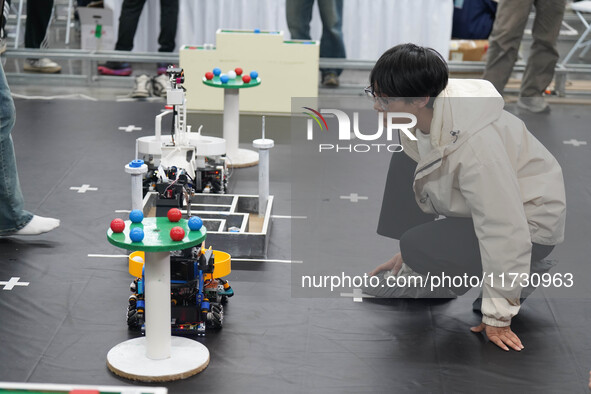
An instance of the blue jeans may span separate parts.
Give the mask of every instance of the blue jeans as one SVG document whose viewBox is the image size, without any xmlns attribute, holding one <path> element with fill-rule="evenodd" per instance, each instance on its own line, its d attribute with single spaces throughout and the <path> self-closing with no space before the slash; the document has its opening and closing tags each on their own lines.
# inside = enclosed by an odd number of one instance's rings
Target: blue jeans
<svg viewBox="0 0 591 394">
<path fill-rule="evenodd" d="M 2 66 L 0 64 L 0 235 L 8 234 L 19 230 L 29 223 L 33 217 L 31 213 L 24 210 L 24 201 L 19 182 L 12 138 L 11 133 L 15 123 L 16 111 Z"/>
<path fill-rule="evenodd" d="M 346 58 L 346 54 L 342 30 L 343 0 L 317 0 L 320 14 L 323 26 L 323 30 L 320 45 L 320 58 Z M 286 0 L 286 16 L 288 26 L 292 39 L 297 39 L 310 40 L 310 22 L 312 18 L 312 13 L 314 0 Z M 323 75 L 330 72 L 339 74 L 343 71 L 339 69 L 322 69 Z"/>
</svg>

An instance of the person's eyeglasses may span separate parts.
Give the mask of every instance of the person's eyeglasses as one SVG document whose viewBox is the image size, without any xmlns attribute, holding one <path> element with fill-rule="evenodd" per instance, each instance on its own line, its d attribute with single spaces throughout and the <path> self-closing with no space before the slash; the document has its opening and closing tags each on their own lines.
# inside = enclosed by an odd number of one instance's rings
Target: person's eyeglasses
<svg viewBox="0 0 591 394">
<path fill-rule="evenodd" d="M 364 92 L 367 97 L 374 101 L 377 101 L 382 109 L 386 112 L 389 104 L 389 103 L 397 100 L 397 98 L 385 97 L 377 96 L 372 86 L 367 86 L 369 87 L 364 88 Z"/>
<path fill-rule="evenodd" d="M 364 88 L 364 92 L 366 95 L 367 96 L 371 98 L 375 98 L 376 96 L 374 90 L 372 86 L 366 86 L 368 87 Z"/>
</svg>

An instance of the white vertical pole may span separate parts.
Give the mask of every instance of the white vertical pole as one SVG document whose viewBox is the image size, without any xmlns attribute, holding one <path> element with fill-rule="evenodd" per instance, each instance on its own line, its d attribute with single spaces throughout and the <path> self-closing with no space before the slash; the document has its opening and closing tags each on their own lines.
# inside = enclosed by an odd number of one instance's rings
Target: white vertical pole
<svg viewBox="0 0 591 394">
<path fill-rule="evenodd" d="M 131 184 L 132 200 L 132 204 L 131 209 L 134 210 L 138 209 L 143 210 L 142 203 L 143 201 L 142 194 L 142 175 L 131 175 Z"/>
<path fill-rule="evenodd" d="M 259 201 L 258 212 L 259 216 L 264 216 L 269 195 L 269 149 L 260 149 L 259 152 Z"/>
<path fill-rule="evenodd" d="M 258 180 L 259 184 L 258 211 L 259 216 L 263 216 L 265 215 L 269 194 L 269 151 L 274 145 L 274 140 L 265 138 L 265 115 L 262 118 L 262 138 L 253 141 L 253 146 L 259 150 L 259 175 Z"/>
<path fill-rule="evenodd" d="M 145 287 L 145 316 L 146 355 L 149 359 L 158 360 L 169 358 L 171 350 L 171 313 L 170 290 L 170 252 L 148 252 L 146 255 L 145 276 L 146 280 Z"/>
<path fill-rule="evenodd" d="M 238 157 L 239 133 L 239 89 L 224 88 L 224 102 L 223 125 L 223 137 L 226 142 L 226 155 L 232 160 Z"/>
<path fill-rule="evenodd" d="M 143 211 L 143 175 L 148 172 L 148 168 L 146 164 L 144 164 L 143 160 L 134 160 L 125 166 L 125 172 L 131 175 L 131 210 L 138 209 Z"/>
</svg>

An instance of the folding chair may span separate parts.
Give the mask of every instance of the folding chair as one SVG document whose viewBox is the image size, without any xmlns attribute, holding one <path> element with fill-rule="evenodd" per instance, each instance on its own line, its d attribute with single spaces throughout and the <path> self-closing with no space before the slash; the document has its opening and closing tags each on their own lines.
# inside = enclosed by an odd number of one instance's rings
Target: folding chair
<svg viewBox="0 0 591 394">
<path fill-rule="evenodd" d="M 573 3 L 571 6 L 572 9 L 579 18 L 585 27 L 585 30 L 566 56 L 561 63 L 562 65 L 566 65 L 571 58 L 578 49 L 583 49 L 581 53 L 579 54 L 579 58 L 585 56 L 591 45 L 591 40 L 584 41 L 591 32 L 591 25 L 587 22 L 583 16 L 583 13 L 591 14 L 591 0 L 587 0 L 579 2 Z"/>
</svg>

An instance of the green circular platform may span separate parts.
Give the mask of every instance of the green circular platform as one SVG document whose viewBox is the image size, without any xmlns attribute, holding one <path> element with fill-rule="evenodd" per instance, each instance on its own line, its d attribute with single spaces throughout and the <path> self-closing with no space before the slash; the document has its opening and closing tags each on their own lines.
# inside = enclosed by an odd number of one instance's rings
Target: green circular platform
<svg viewBox="0 0 591 394">
<path fill-rule="evenodd" d="M 133 223 L 129 220 L 125 221 L 125 230 L 121 233 L 115 233 L 109 228 L 107 231 L 107 238 L 110 243 L 121 248 L 135 251 L 154 252 L 162 252 L 186 249 L 200 244 L 206 239 L 206 230 L 204 225 L 197 231 L 191 231 L 188 226 L 188 220 L 182 219 L 178 222 L 170 222 L 167 217 L 150 218 L 144 218 L 141 223 Z M 170 231 L 174 226 L 179 226 L 185 230 L 185 237 L 180 241 L 173 241 L 170 237 Z M 140 242 L 132 242 L 129 236 L 130 231 L 137 227 L 142 228 L 144 232 L 144 239 Z"/>
<path fill-rule="evenodd" d="M 261 78 L 257 77 L 256 79 L 251 79 L 250 83 L 244 83 L 242 80 L 242 76 L 238 76 L 234 79 L 229 79 L 228 83 L 224 84 L 220 81 L 220 76 L 214 76 L 213 80 L 208 80 L 203 76 L 203 83 L 208 86 L 220 88 L 237 89 L 255 87 L 261 84 Z"/>
</svg>

